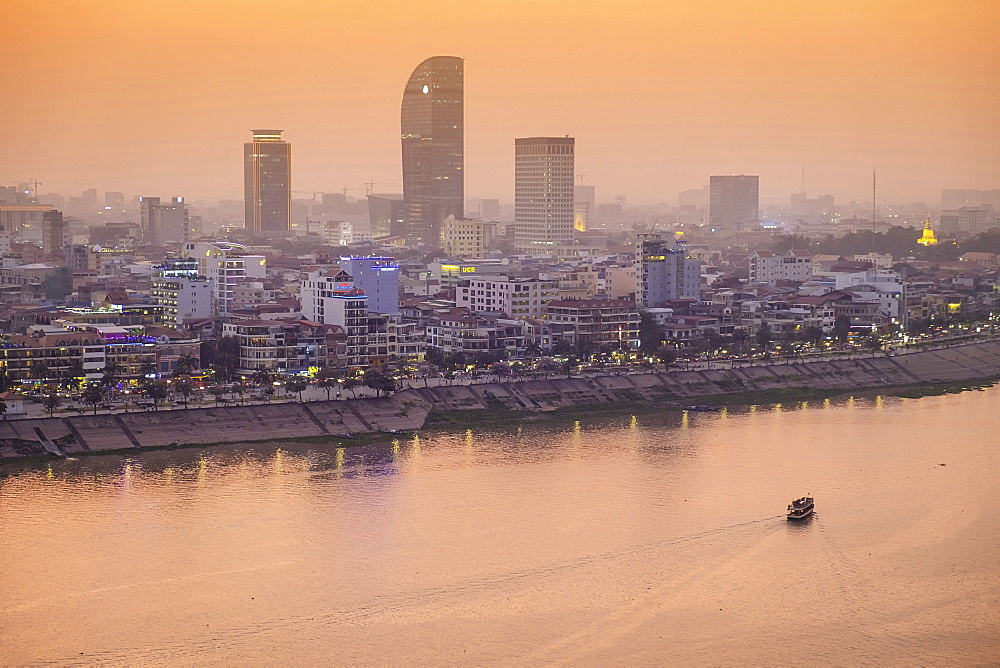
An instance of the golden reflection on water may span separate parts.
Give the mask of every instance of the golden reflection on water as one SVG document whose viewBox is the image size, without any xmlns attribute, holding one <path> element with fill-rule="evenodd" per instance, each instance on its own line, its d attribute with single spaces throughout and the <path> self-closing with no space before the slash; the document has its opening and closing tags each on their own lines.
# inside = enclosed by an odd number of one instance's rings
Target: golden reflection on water
<svg viewBox="0 0 1000 668">
<path fill-rule="evenodd" d="M 997 599 L 1000 534 L 992 404 L 1000 395 L 997 390 L 922 400 L 879 399 L 800 402 L 692 416 L 687 411 L 609 418 L 481 430 L 458 430 L 351 448 L 297 444 L 149 452 L 132 457 L 100 456 L 54 462 L 0 480 L 0 561 L 19 575 L 0 579 L 0 664 L 80 663 L 109 664 L 320 664 L 350 646 L 350 663 L 692 665 L 747 662 L 771 665 L 980 663 L 999 654 Z M 815 492 L 822 513 L 805 525 L 789 526 L 781 514 L 789 499 Z M 817 612 L 822 632 L 800 626 L 803 610 Z M 956 420 L 970 427 L 960 445 L 948 438 Z"/>
</svg>

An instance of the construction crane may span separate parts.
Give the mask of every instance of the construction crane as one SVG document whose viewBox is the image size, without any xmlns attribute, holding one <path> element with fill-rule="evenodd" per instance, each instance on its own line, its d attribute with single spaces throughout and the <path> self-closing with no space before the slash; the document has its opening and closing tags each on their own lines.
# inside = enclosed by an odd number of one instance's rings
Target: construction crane
<svg viewBox="0 0 1000 668">
<path fill-rule="evenodd" d="M 365 184 L 366 186 L 366 195 L 371 195 L 374 191 L 374 186 L 379 185 L 389 185 L 394 188 L 398 188 L 398 184 L 395 183 L 379 182 L 370 181 Z"/>
</svg>

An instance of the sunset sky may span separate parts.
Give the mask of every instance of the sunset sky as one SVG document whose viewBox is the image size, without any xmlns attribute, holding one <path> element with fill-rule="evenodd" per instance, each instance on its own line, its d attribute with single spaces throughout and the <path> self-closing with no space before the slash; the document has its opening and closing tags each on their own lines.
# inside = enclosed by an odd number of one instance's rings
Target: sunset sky
<svg viewBox="0 0 1000 668">
<path fill-rule="evenodd" d="M 784 199 L 798 188 L 804 163 L 809 195 L 834 194 L 839 201 L 870 198 L 871 169 L 879 170 L 880 198 L 938 203 L 941 188 L 1000 188 L 1000 1 L 848 1 L 844 0 L 715 2 L 572 0 L 277 2 L 202 0 L 4 1 L 0 15 L 0 119 L 7 134 L 0 150 L 0 185 L 38 178 L 41 191 L 77 195 L 84 189 L 194 198 L 242 197 L 242 146 L 252 127 L 282 127 L 293 146 L 293 189 L 300 191 L 340 191 L 362 196 L 365 182 L 374 180 L 376 191 L 400 191 L 399 107 L 404 84 L 416 64 L 433 54 L 465 57 L 466 196 L 512 198 L 514 137 L 569 134 L 576 137 L 578 182 L 596 185 L 599 201 L 621 194 L 636 202 L 674 201 L 679 190 L 703 186 L 712 172 L 760 174 L 762 200 Z"/>
</svg>

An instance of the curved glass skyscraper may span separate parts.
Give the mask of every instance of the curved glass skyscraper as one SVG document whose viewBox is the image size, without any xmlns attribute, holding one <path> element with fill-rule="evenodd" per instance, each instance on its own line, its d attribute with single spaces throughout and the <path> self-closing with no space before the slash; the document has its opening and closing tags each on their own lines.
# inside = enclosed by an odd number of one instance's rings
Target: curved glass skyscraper
<svg viewBox="0 0 1000 668">
<path fill-rule="evenodd" d="M 438 248 L 441 244 L 440 232 L 443 220 L 452 214 L 458 219 L 464 218 L 464 121 L 463 60 L 453 56 L 436 56 L 423 61 L 410 76 L 404 92 L 401 109 L 401 130 L 405 236 L 408 244 L 422 243 L 429 248 Z"/>
</svg>

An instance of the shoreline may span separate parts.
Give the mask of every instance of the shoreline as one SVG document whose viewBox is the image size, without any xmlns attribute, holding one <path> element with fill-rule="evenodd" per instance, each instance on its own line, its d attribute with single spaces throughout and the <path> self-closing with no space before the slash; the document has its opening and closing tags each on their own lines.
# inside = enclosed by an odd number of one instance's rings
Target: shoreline
<svg viewBox="0 0 1000 668">
<path fill-rule="evenodd" d="M 792 403 L 844 396 L 882 395 L 911 398 L 985 388 L 1000 380 L 1000 342 L 986 341 L 940 350 L 915 352 L 902 356 L 802 362 L 720 370 L 672 371 L 643 374 L 576 377 L 406 389 L 388 397 L 203 408 L 163 412 L 106 414 L 0 421 L 0 462 L 48 457 L 40 439 L 49 440 L 67 458 L 90 454 L 128 454 L 142 451 L 212 446 L 231 443 L 294 442 L 319 442 L 341 447 L 359 446 L 425 430 L 453 429 L 478 425 L 549 422 L 581 415 L 613 415 L 680 410 L 692 404 L 716 407 Z"/>
</svg>

